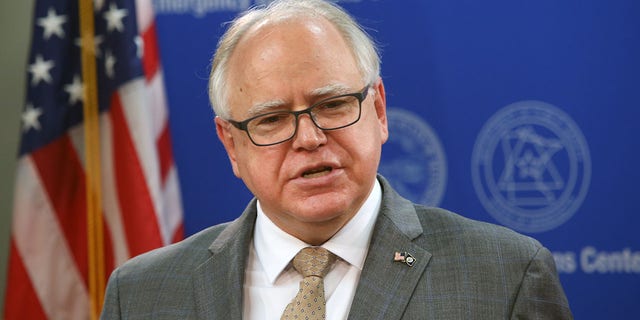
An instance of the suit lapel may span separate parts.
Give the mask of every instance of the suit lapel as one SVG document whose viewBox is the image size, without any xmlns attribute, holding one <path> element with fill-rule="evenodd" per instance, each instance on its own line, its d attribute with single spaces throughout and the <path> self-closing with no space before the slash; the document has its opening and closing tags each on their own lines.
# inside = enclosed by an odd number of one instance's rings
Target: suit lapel
<svg viewBox="0 0 640 320">
<path fill-rule="evenodd" d="M 400 319 L 420 278 L 424 272 L 431 258 L 431 254 L 412 241 L 421 236 L 423 231 L 412 203 L 398 195 L 384 178 L 378 176 L 384 193 L 381 208 L 373 232 L 369 250 L 349 314 L 349 319 Z M 225 228 L 209 248 L 211 255 L 205 262 L 195 268 L 193 276 L 193 282 L 197 312 L 200 319 L 212 319 L 220 315 L 227 315 L 227 318 L 241 320 L 243 308 L 243 297 L 244 271 L 256 216 L 255 203 L 254 199 L 240 217 Z M 394 261 L 394 252 L 409 252 L 417 261 L 411 267 L 404 263 Z"/>
<path fill-rule="evenodd" d="M 431 254 L 411 241 L 422 235 L 423 231 L 412 203 L 400 197 L 383 178 L 379 177 L 383 190 L 383 197 L 382 204 L 372 236 L 368 254 L 349 314 L 349 319 L 400 319 L 414 291 L 431 258 Z M 406 252 L 411 254 L 416 260 L 412 267 L 405 263 L 394 261 L 394 252 Z"/>
<path fill-rule="evenodd" d="M 243 214 L 238 219 L 227 226 L 216 239 L 209 248 L 211 255 L 207 260 L 194 270 L 193 281 L 198 318 L 203 319 L 213 319 L 225 314 L 226 319 L 242 320 L 244 271 L 250 243 L 252 237 L 256 214 L 254 200 L 249 205 Z"/>
</svg>

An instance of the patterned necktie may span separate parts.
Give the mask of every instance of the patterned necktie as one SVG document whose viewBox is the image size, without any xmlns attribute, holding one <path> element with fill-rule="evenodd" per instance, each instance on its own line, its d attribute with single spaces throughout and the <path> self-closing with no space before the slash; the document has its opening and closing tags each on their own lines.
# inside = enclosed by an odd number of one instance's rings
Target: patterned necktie
<svg viewBox="0 0 640 320">
<path fill-rule="evenodd" d="M 298 293 L 288 305 L 282 315 L 281 320 L 288 319 L 301 319 L 316 320 L 325 319 L 325 303 L 323 277 L 327 274 L 331 266 L 336 259 L 336 256 L 327 250 L 321 247 L 307 247 L 300 250 L 293 260 L 293 266 L 303 277 L 300 283 L 300 288 Z"/>
</svg>

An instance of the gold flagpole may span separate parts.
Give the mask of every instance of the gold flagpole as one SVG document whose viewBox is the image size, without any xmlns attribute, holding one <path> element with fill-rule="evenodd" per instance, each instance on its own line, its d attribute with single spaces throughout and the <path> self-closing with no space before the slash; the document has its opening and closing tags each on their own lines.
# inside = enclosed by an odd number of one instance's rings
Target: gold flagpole
<svg viewBox="0 0 640 320">
<path fill-rule="evenodd" d="M 84 91 L 85 97 L 83 106 L 84 118 L 85 155 L 86 171 L 87 228 L 89 277 L 90 311 L 91 319 L 98 319 L 101 311 L 103 301 L 105 285 L 103 225 L 102 214 L 101 180 L 99 121 L 98 94 L 96 70 L 96 51 L 94 37 L 94 9 L 92 0 L 79 0 L 80 29 L 81 43 L 82 76 L 84 84 Z"/>
</svg>

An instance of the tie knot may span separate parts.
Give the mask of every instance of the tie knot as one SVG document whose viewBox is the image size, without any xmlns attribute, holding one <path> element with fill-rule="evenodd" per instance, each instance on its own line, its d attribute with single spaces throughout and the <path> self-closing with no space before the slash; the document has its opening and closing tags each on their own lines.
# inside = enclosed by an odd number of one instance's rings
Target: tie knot
<svg viewBox="0 0 640 320">
<path fill-rule="evenodd" d="M 336 255 L 321 247 L 306 247 L 299 251 L 293 260 L 293 267 L 304 277 L 312 276 L 323 277 L 328 273 L 330 267 L 336 259 Z"/>
</svg>

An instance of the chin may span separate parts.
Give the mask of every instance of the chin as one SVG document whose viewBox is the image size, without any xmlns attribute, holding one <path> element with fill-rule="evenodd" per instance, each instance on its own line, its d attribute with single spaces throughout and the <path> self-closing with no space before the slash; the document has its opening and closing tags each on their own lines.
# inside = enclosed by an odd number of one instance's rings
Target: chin
<svg viewBox="0 0 640 320">
<path fill-rule="evenodd" d="M 295 215 L 301 220 L 307 222 L 324 222 L 333 220 L 347 214 L 349 214 L 351 203 L 347 201 L 341 201 L 334 196 L 328 197 L 317 197 L 320 199 L 307 199 L 313 201 L 306 201 L 298 206 L 297 210 L 294 208 Z"/>
</svg>

